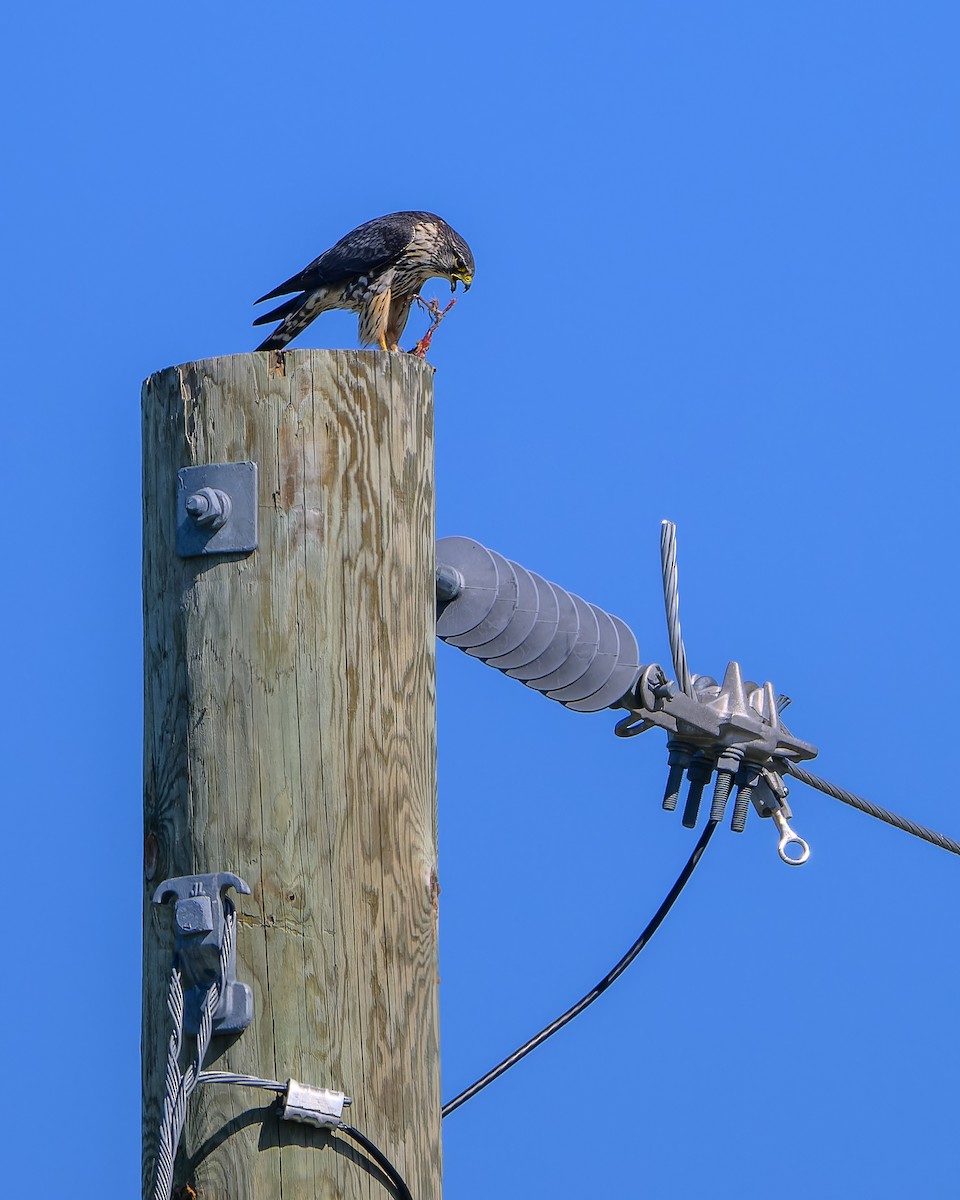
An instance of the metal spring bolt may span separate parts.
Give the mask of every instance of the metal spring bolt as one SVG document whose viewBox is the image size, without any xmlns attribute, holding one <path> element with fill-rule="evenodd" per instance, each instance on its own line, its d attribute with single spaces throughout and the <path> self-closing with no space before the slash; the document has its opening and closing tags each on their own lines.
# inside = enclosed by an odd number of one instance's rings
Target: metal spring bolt
<svg viewBox="0 0 960 1200">
<path fill-rule="evenodd" d="M 711 759 L 699 752 L 694 758 L 688 770 L 688 777 L 690 784 L 687 801 L 682 819 L 683 826 L 687 828 L 694 828 L 697 822 L 703 790 L 713 771 L 713 763 Z"/>
<path fill-rule="evenodd" d="M 713 821 L 719 821 L 723 819 L 725 809 L 735 778 L 735 772 L 725 769 L 718 769 L 716 781 L 712 799 L 710 818 Z"/>
<path fill-rule="evenodd" d="M 749 810 L 753 788 L 752 784 L 746 783 L 740 786 L 736 798 L 731 823 L 731 831 L 739 833 L 743 833 Z"/>
</svg>

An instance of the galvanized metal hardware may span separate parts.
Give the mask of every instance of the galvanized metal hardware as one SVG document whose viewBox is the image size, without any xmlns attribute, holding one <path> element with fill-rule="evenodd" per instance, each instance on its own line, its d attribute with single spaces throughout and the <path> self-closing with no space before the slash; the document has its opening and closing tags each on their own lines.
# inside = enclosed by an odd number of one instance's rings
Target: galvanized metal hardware
<svg viewBox="0 0 960 1200">
<path fill-rule="evenodd" d="M 739 663 L 729 662 L 721 682 L 707 675 L 690 675 L 680 629 L 677 584 L 675 526 L 665 521 L 661 533 L 661 566 L 675 680 L 657 663 L 641 665 L 636 636 L 622 621 L 467 537 L 447 537 L 437 541 L 437 636 L 575 711 L 595 712 L 607 707 L 627 709 L 629 714 L 616 727 L 617 736 L 630 737 L 658 726 L 668 734 L 669 774 L 663 800 L 665 810 L 676 809 L 685 776 L 690 784 L 682 815 L 684 826 L 696 826 L 705 789 L 716 772 L 710 811 L 712 820 L 723 820 L 730 797 L 734 796 L 731 829 L 741 833 L 751 804 L 761 816 L 773 819 L 778 831 L 778 854 L 788 865 L 801 865 L 809 858 L 809 846 L 791 827 L 783 776 L 787 764 L 816 757 L 817 748 L 791 734 L 779 717 L 788 700 L 777 695 L 772 683 L 745 681 Z"/>
<path fill-rule="evenodd" d="M 445 604 L 454 599 L 462 592 L 464 581 L 458 570 L 446 564 L 439 563 L 436 568 L 436 591 L 438 604 Z"/>
<path fill-rule="evenodd" d="M 595 712 L 616 704 L 633 686 L 641 669 L 636 638 L 624 622 L 467 537 L 447 537 L 437 541 L 437 636 L 575 711 Z"/>
<path fill-rule="evenodd" d="M 761 769 L 762 781 L 761 788 L 754 787 L 751 793 L 751 797 L 761 816 L 771 816 L 779 834 L 778 853 L 782 861 L 788 865 L 794 866 L 803 865 L 809 857 L 810 851 L 808 843 L 794 831 L 788 823 L 793 814 L 786 800 L 789 791 L 780 773 L 768 767 Z M 766 798 L 762 790 L 764 784 L 767 788 L 771 797 Z"/>
<path fill-rule="evenodd" d="M 774 810 L 771 814 L 780 834 L 778 845 L 778 853 L 782 861 L 788 865 L 795 866 L 803 865 L 809 859 L 810 849 L 808 843 L 793 831 L 787 821 L 787 816 L 793 816 L 788 806 L 784 805 L 778 810 Z M 798 852 L 795 856 L 789 852 L 790 847 L 798 847 Z"/>
<path fill-rule="evenodd" d="M 185 507 L 188 515 L 198 527 L 208 527 L 213 531 L 219 530 L 228 520 L 232 511 L 232 502 L 230 496 L 224 491 L 210 487 L 203 487 L 186 498 Z"/>
<path fill-rule="evenodd" d="M 798 761 L 815 757 L 817 752 L 815 747 L 791 734 L 780 721 L 773 684 L 744 681 L 739 662 L 728 663 L 722 684 L 711 676 L 692 675 L 692 696 L 685 695 L 656 662 L 645 667 L 632 694 L 621 699 L 621 707 L 629 708 L 631 714 L 617 726 L 618 737 L 630 737 L 654 727 L 661 727 L 670 734 L 670 753 L 709 750 L 716 760 L 725 755 L 722 769 L 736 771 L 743 760 L 766 764 L 773 756 Z"/>
<path fill-rule="evenodd" d="M 291 1078 L 287 1082 L 284 1098 L 284 1105 L 281 1115 L 283 1119 L 307 1123 L 319 1128 L 328 1127 L 336 1128 L 341 1124 L 344 1107 L 352 1104 L 352 1100 L 341 1092 L 323 1088 L 317 1088 L 302 1084 Z"/>
<path fill-rule="evenodd" d="M 733 788 L 738 788 L 730 828 L 742 833 L 750 803 L 762 817 L 772 818 L 777 828 L 779 857 L 790 866 L 802 865 L 809 857 L 809 846 L 788 824 L 792 814 L 786 802 L 788 791 L 783 779 L 786 764 L 816 757 L 817 748 L 790 733 L 779 717 L 789 700 L 778 696 L 772 683 L 744 681 L 739 662 L 728 663 L 722 682 L 706 675 L 690 675 L 686 668 L 686 654 L 680 630 L 676 583 L 675 528 L 665 521 L 661 545 L 665 602 L 675 674 L 688 680 L 686 687 L 668 677 L 659 663 L 645 666 L 633 691 L 618 703 L 630 713 L 616 727 L 617 736 L 631 737 L 658 726 L 668 732 L 669 774 L 663 800 L 664 810 L 676 809 L 684 772 L 690 784 L 683 816 L 684 826 L 695 826 L 704 788 L 716 770 L 710 819 L 721 820 Z"/>
<path fill-rule="evenodd" d="M 248 553 L 256 549 L 258 542 L 257 464 L 252 461 L 234 463 L 214 464 L 183 468 L 178 471 L 176 509 L 176 550 L 179 557 L 188 557 L 215 554 Z"/>
<path fill-rule="evenodd" d="M 201 1008 L 210 986 L 218 980 L 225 925 L 224 894 L 229 887 L 241 894 L 250 894 L 250 888 L 238 875 L 227 872 L 205 874 L 170 878 L 161 883 L 154 893 L 153 904 L 161 905 L 171 898 L 175 898 L 174 921 L 176 936 L 175 951 L 184 985 L 184 1029 L 192 1035 L 198 1032 Z M 250 986 L 236 980 L 236 953 L 233 945 L 221 985 L 220 1002 L 214 1015 L 213 1032 L 219 1034 L 237 1033 L 247 1028 L 253 1018 L 253 995 Z"/>
</svg>

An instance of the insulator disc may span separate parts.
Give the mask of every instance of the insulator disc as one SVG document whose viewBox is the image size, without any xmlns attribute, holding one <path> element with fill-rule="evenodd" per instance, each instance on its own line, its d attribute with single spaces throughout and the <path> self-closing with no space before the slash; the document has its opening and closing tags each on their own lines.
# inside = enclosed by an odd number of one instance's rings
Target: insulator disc
<svg viewBox="0 0 960 1200">
<path fill-rule="evenodd" d="M 525 680 L 526 685 L 538 691 L 546 692 L 565 687 L 577 680 L 587 671 L 596 654 L 599 642 L 599 626 L 596 615 L 590 605 L 578 596 L 570 594 L 578 613 L 579 621 L 579 628 L 576 640 L 566 660 L 554 670 L 545 675 Z"/>
<path fill-rule="evenodd" d="M 465 537 L 449 537 L 438 540 L 436 548 L 436 561 L 454 567 L 464 580 L 464 586 L 459 595 L 444 606 L 437 619 L 437 635 L 445 640 L 461 635 L 477 627 L 490 612 L 497 598 L 498 582 L 498 571 L 491 553 L 479 543 Z"/>
<path fill-rule="evenodd" d="M 551 584 L 536 573 L 527 572 L 536 589 L 537 595 L 537 615 L 533 626 L 523 641 L 516 649 L 494 657 L 484 658 L 487 664 L 503 671 L 524 666 L 540 656 L 549 645 L 557 630 L 559 619 L 559 606 L 555 590 Z"/>
<path fill-rule="evenodd" d="M 464 581 L 459 595 L 438 606 L 437 636 L 576 711 L 593 712 L 615 705 L 635 686 L 642 671 L 636 637 L 623 621 L 466 537 L 448 537 L 437 541 L 437 564 L 449 567 L 453 576 Z"/>
<path fill-rule="evenodd" d="M 465 649 L 481 646 L 499 636 L 508 626 L 516 612 L 518 600 L 518 583 L 516 574 L 508 561 L 492 549 L 489 553 L 496 567 L 498 578 L 496 597 L 490 611 L 477 626 L 465 633 L 443 639 L 453 645 Z"/>
<path fill-rule="evenodd" d="M 489 641 L 469 648 L 466 652 L 472 656 L 487 660 L 515 649 L 522 644 L 536 622 L 538 611 L 538 591 L 536 585 L 528 572 L 521 566 L 511 560 L 507 560 L 515 576 L 517 585 L 517 595 L 516 606 L 504 629 Z"/>
<path fill-rule="evenodd" d="M 619 649 L 619 634 L 610 617 L 606 612 L 591 603 L 590 607 L 597 619 L 599 630 L 599 642 L 592 660 L 587 669 L 576 681 L 562 688 L 550 690 L 547 694 L 550 698 L 561 702 L 581 700 L 595 693 L 605 684 L 612 674 L 617 664 Z"/>
<path fill-rule="evenodd" d="M 608 681 L 595 693 L 581 700 L 564 702 L 571 710 L 583 712 L 596 712 L 614 704 L 633 688 L 641 672 L 638 644 L 635 636 L 630 628 L 618 617 L 611 615 L 610 619 L 616 628 L 619 636 L 619 648 L 616 666 Z"/>
<path fill-rule="evenodd" d="M 523 681 L 540 677 L 556 669 L 569 657 L 576 643 L 579 630 L 579 613 L 570 594 L 556 585 L 550 585 L 558 604 L 558 622 L 550 642 L 540 655 L 520 666 L 506 670 L 506 674 L 513 678 Z"/>
</svg>

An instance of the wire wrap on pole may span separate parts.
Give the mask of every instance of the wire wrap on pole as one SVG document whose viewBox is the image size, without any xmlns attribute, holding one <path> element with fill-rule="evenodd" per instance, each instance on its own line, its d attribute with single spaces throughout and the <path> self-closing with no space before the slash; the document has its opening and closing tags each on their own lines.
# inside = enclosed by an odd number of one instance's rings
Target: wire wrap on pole
<svg viewBox="0 0 960 1200">
<path fill-rule="evenodd" d="M 949 837 L 920 825 L 913 821 L 883 808 L 849 791 L 831 783 L 809 772 L 797 764 L 787 761 L 784 764 L 789 773 L 798 780 L 875 818 L 936 846 L 960 856 L 960 843 Z"/>
</svg>

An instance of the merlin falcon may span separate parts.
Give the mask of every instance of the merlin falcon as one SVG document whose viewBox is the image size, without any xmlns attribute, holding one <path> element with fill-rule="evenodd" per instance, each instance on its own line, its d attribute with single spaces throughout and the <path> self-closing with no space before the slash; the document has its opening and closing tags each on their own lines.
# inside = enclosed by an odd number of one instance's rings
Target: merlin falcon
<svg viewBox="0 0 960 1200">
<path fill-rule="evenodd" d="M 281 350 L 322 312 L 335 308 L 358 312 L 360 345 L 378 345 L 381 349 L 397 351 L 413 300 L 429 277 L 447 278 L 454 293 L 460 281 L 468 291 L 474 276 L 474 257 L 465 240 L 437 215 L 422 211 L 403 211 L 374 219 L 357 227 L 295 275 L 259 299 L 257 303 L 293 293 L 298 293 L 271 311 L 256 318 L 254 325 L 280 320 L 280 324 L 257 350 Z"/>
</svg>

